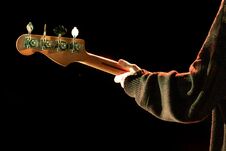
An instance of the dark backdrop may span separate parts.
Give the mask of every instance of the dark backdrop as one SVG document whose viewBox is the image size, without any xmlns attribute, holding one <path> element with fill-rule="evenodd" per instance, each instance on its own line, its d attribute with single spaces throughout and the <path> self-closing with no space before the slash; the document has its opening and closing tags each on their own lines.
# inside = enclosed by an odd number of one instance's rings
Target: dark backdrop
<svg viewBox="0 0 226 151">
<path fill-rule="evenodd" d="M 210 127 L 210 118 L 200 123 L 188 125 L 160 121 L 139 107 L 132 98 L 126 95 L 120 85 L 113 82 L 114 76 L 75 62 L 66 67 L 59 66 L 40 53 L 36 53 L 30 56 L 24 56 L 18 53 L 15 46 L 16 40 L 21 34 L 27 33 L 26 28 L 27 23 L 31 21 L 34 26 L 33 34 L 43 34 L 43 25 L 47 23 L 47 35 L 54 35 L 52 29 L 61 24 L 69 30 L 65 37 L 71 37 L 70 32 L 73 27 L 77 26 L 79 30 L 79 38 L 84 39 L 86 43 L 86 51 L 116 60 L 123 58 L 144 68 L 151 71 L 169 71 L 173 69 L 182 72 L 188 71 L 189 66 L 195 58 L 205 38 L 219 6 L 220 0 L 162 1 L 151 1 L 147 2 L 139 1 L 128 2 L 118 1 L 106 1 L 102 2 L 96 1 L 66 1 L 56 2 L 23 1 L 17 4 L 7 5 L 7 11 L 2 12 L 2 32 L 5 36 L 2 57 L 2 86 L 3 98 L 1 102 L 6 104 L 6 110 L 3 115 L 6 119 L 7 135 L 4 140 L 24 149 L 30 145 L 34 148 L 46 148 L 50 149 L 57 148 L 78 150 L 80 146 L 84 150 L 88 148 L 110 150 L 132 149 L 136 147 L 149 150 L 164 150 L 185 151 L 208 150 Z"/>
</svg>

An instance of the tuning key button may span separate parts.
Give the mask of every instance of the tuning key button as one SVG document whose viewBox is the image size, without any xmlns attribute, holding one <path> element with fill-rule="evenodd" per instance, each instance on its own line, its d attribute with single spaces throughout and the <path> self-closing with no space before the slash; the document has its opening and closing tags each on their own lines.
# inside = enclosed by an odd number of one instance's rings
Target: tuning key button
<svg viewBox="0 0 226 151">
<path fill-rule="evenodd" d="M 77 27 L 74 27 L 71 32 L 71 33 L 74 39 L 75 38 L 77 37 L 79 32 Z"/>
<path fill-rule="evenodd" d="M 46 24 L 44 24 L 44 28 L 43 37 L 47 36 L 46 35 Z"/>
<path fill-rule="evenodd" d="M 32 23 L 30 22 L 29 22 L 26 27 L 26 28 L 28 32 L 28 34 L 32 34 L 30 33 L 32 32 L 34 28 Z"/>
<path fill-rule="evenodd" d="M 56 35 L 60 37 L 66 34 L 67 30 L 63 25 L 60 25 L 56 27 L 53 29 L 53 31 Z"/>
</svg>

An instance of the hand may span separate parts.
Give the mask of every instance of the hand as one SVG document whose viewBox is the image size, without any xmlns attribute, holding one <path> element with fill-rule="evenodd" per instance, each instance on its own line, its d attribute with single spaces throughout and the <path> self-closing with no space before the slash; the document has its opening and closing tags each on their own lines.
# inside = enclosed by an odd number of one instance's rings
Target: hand
<svg viewBox="0 0 226 151">
<path fill-rule="evenodd" d="M 127 76 L 128 77 L 130 75 L 132 75 L 136 72 L 142 69 L 140 68 L 135 64 L 132 64 L 126 61 L 127 60 L 120 59 L 118 62 L 118 64 L 124 68 L 129 69 L 129 72 L 126 72 L 122 74 L 118 75 L 115 76 L 114 81 L 116 83 L 120 83 L 122 88 L 124 88 L 124 82 Z"/>
</svg>

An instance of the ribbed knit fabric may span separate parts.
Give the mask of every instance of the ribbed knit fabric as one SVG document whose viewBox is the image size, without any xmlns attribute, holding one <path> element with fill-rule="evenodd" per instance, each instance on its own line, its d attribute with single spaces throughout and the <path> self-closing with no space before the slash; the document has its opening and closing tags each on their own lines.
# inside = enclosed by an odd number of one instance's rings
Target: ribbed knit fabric
<svg viewBox="0 0 226 151">
<path fill-rule="evenodd" d="M 162 120 L 187 124 L 204 121 L 203 120 L 212 114 L 212 124 L 210 144 L 209 151 L 226 151 L 226 2 L 222 1 L 219 10 L 215 18 L 204 43 L 197 55 L 197 57 L 191 65 L 187 73 L 180 73 L 174 70 L 167 72 L 152 72 L 145 70 L 138 71 L 137 73 L 126 78 L 124 90 L 129 96 L 134 97 L 138 105 L 153 115 Z"/>
</svg>

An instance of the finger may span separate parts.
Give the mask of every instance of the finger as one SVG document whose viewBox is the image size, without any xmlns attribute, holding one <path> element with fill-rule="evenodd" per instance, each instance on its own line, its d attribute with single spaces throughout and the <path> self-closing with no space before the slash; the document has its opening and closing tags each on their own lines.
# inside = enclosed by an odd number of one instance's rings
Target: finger
<svg viewBox="0 0 226 151">
<path fill-rule="evenodd" d="M 119 59 L 118 63 L 124 68 L 126 68 L 130 70 L 131 72 L 135 72 L 139 70 L 142 70 L 135 64 L 129 63 L 129 62 L 123 59 Z"/>
<path fill-rule="evenodd" d="M 132 64 L 130 68 L 131 73 L 132 72 L 135 72 L 141 70 L 141 68 L 139 68 L 136 64 Z"/>
<path fill-rule="evenodd" d="M 119 83 L 121 80 L 120 81 L 121 77 L 119 76 L 115 76 L 114 81 L 115 83 Z"/>
<path fill-rule="evenodd" d="M 116 83 L 120 83 L 121 87 L 124 88 L 124 79 L 125 77 L 121 75 L 117 75 L 119 76 L 115 76 L 114 81 Z"/>
<path fill-rule="evenodd" d="M 129 62 L 123 59 L 119 59 L 118 63 L 120 63 L 118 64 L 124 67 L 130 67 L 131 66 Z"/>
<path fill-rule="evenodd" d="M 126 77 L 132 73 L 129 72 L 124 73 L 119 75 L 116 75 L 114 79 L 115 82 L 118 83 L 122 82 L 125 78 Z"/>
</svg>

